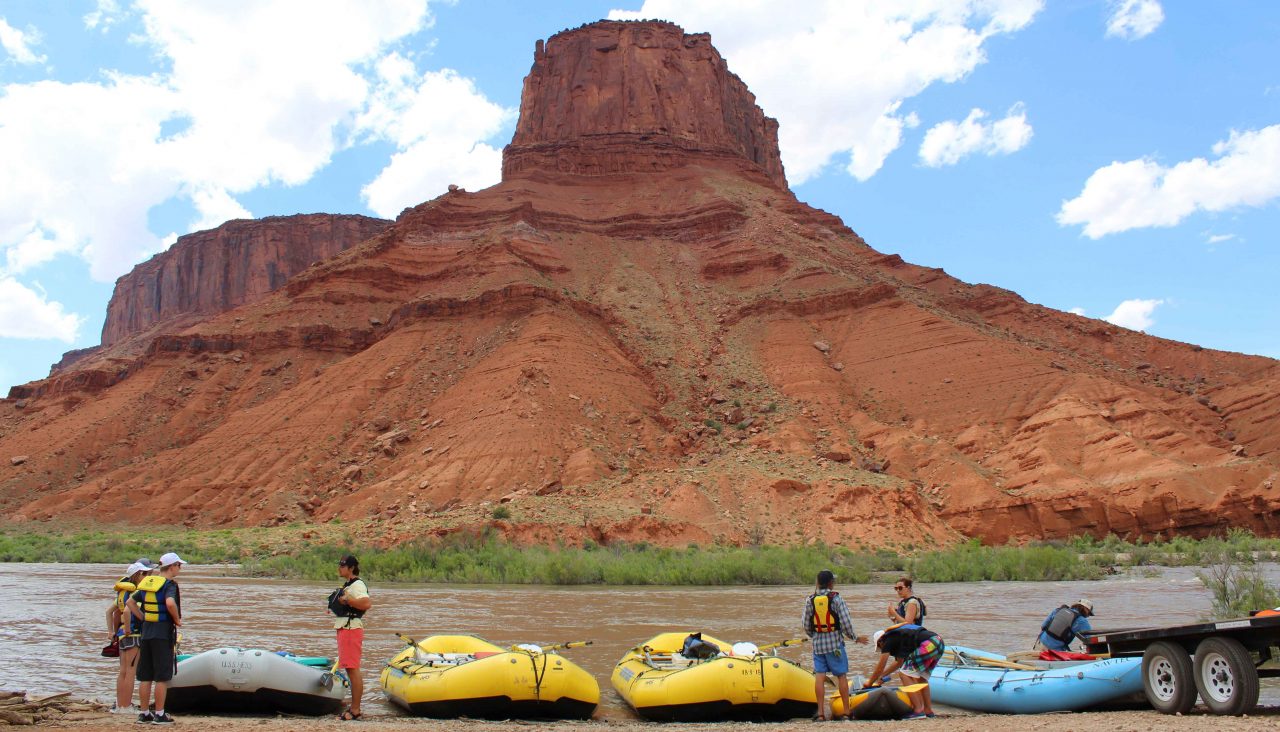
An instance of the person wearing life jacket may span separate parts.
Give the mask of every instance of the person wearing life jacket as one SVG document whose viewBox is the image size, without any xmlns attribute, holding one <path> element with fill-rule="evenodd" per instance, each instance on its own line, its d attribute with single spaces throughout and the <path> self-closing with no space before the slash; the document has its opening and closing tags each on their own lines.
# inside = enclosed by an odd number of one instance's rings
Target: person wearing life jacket
<svg viewBox="0 0 1280 732">
<path fill-rule="evenodd" d="M 913 580 L 908 577 L 902 577 L 894 584 L 894 589 L 900 600 L 895 604 L 891 604 L 888 609 L 888 617 L 892 622 L 914 624 L 923 626 L 926 613 L 925 603 L 915 595 L 912 588 Z"/>
<path fill-rule="evenodd" d="M 158 573 L 142 579 L 126 603 L 130 613 L 142 623 L 137 673 L 140 710 L 137 723 L 172 724 L 175 719 L 164 710 L 168 684 L 176 671 L 176 649 L 178 629 L 183 623 L 180 592 L 176 579 L 185 562 L 175 552 L 162 555 Z M 154 704 L 151 698 L 154 685 Z"/>
<path fill-rule="evenodd" d="M 818 706 L 817 719 L 827 720 L 825 685 L 827 673 L 832 674 L 836 677 L 846 719 L 849 712 L 848 661 L 844 641 L 846 637 L 860 644 L 867 644 L 867 638 L 859 638 L 853 628 L 848 609 L 844 601 L 834 589 L 835 576 L 829 569 L 818 572 L 815 592 L 806 599 L 801 625 L 813 643 L 813 662 L 815 677 L 815 690 Z"/>
<path fill-rule="evenodd" d="M 129 565 L 124 576 L 114 584 L 113 591 L 115 596 L 107 611 L 108 626 L 112 640 L 117 645 L 119 664 L 116 682 L 116 700 L 111 713 L 136 713 L 137 709 L 131 705 L 138 659 L 141 622 L 130 613 L 127 607 L 129 596 L 137 589 L 137 585 L 156 565 L 148 559 L 143 558 Z"/>
<path fill-rule="evenodd" d="M 928 682 L 932 671 L 937 665 L 945 650 L 945 645 L 939 634 L 915 624 L 899 623 L 873 634 L 873 643 L 881 654 L 876 666 L 869 678 L 877 680 L 898 671 L 903 687 L 924 683 L 925 687 L 921 691 L 907 692 L 914 712 L 905 719 L 911 719 L 934 716 Z"/>
<path fill-rule="evenodd" d="M 340 720 L 358 720 L 362 718 L 361 701 L 363 690 L 363 681 L 361 673 L 361 663 L 363 639 L 363 624 L 361 619 L 372 605 L 366 583 L 359 576 L 359 562 L 355 556 L 347 555 L 338 562 L 338 575 L 345 581 L 344 585 L 330 595 L 329 608 L 337 617 L 334 624 L 337 637 L 338 653 L 338 664 L 347 674 L 351 688 L 352 700 L 350 706 L 340 714 Z"/>
<path fill-rule="evenodd" d="M 1091 630 L 1089 618 L 1094 615 L 1093 603 L 1086 599 L 1081 599 L 1071 605 L 1062 605 L 1050 613 L 1042 624 L 1036 645 L 1041 648 L 1058 651 L 1068 651 L 1070 644 L 1085 632 Z"/>
</svg>

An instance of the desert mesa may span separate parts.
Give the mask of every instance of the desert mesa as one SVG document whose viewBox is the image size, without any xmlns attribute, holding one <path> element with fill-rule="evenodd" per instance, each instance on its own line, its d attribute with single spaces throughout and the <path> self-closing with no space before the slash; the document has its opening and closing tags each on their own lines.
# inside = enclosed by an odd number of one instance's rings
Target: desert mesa
<svg viewBox="0 0 1280 732">
<path fill-rule="evenodd" d="M 956 278 L 876 251 L 844 221 L 803 203 L 789 190 L 778 146 L 778 128 L 704 35 L 658 21 L 600 21 L 538 41 L 499 184 L 480 191 L 452 189 L 389 220 L 321 213 L 235 222 L 189 235 L 117 281 L 99 347 L 69 353 L 45 379 L 14 387 L 0 404 L 0 514 L 9 522 L 162 520 L 193 527 L 369 520 L 385 540 L 490 527 L 518 542 L 644 540 L 655 543 L 949 543 L 973 536 L 990 543 L 1092 534 L 1205 536 L 1232 526 L 1274 536 L 1280 528 L 1280 362 L 1175 342 L 1029 303 L 1013 292 Z"/>
</svg>

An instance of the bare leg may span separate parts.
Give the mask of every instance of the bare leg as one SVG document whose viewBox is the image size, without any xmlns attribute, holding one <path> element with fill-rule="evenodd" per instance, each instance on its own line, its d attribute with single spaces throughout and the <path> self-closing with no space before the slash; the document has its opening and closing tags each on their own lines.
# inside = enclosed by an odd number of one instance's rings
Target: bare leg
<svg viewBox="0 0 1280 732">
<path fill-rule="evenodd" d="M 851 711 L 849 695 L 849 685 L 847 675 L 842 674 L 837 677 L 839 691 L 843 707 L 843 716 L 848 717 Z"/>
<path fill-rule="evenodd" d="M 158 711 L 164 709 L 167 692 L 167 688 L 168 682 L 155 682 L 155 704 Z"/>
<path fill-rule="evenodd" d="M 120 663 L 116 682 L 117 690 L 117 708 L 127 708 L 132 704 L 133 692 L 139 650 L 135 648 L 120 652 Z"/>
<path fill-rule="evenodd" d="M 914 713 L 924 713 L 926 708 L 922 698 L 923 694 L 920 692 L 907 692 Z M 906 686 L 918 683 L 919 680 L 900 672 L 899 675 L 901 685 Z"/>
<path fill-rule="evenodd" d="M 931 692 L 930 687 L 927 686 L 921 693 L 923 700 L 923 711 L 927 714 L 934 714 L 931 704 Z M 925 680 L 926 684 L 927 680 Z"/>
<path fill-rule="evenodd" d="M 826 717 L 825 686 L 827 676 L 823 673 L 815 673 L 815 693 L 818 707 L 817 708 L 818 719 L 823 721 Z"/>
<path fill-rule="evenodd" d="M 352 714 L 361 714 L 361 708 L 360 706 L 363 693 L 363 682 L 361 670 L 359 667 L 351 669 L 346 669 L 351 684 L 352 702 L 350 707 Z"/>
<path fill-rule="evenodd" d="M 142 712 L 148 711 L 151 697 L 152 682 L 148 681 L 144 681 L 139 684 L 139 705 Z"/>
</svg>

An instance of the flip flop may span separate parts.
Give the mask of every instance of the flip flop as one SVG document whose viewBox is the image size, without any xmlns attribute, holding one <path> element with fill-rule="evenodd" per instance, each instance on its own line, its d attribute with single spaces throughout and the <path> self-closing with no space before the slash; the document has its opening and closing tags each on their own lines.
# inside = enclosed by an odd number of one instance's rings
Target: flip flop
<svg viewBox="0 0 1280 732">
<path fill-rule="evenodd" d="M 363 715 L 362 713 L 353 712 L 349 707 L 338 718 L 340 721 L 358 721 L 362 719 Z"/>
</svg>

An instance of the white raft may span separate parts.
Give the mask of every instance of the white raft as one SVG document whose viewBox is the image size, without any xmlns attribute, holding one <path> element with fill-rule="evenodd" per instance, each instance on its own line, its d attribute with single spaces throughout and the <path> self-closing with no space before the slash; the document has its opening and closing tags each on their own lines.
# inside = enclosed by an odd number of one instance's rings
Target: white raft
<svg viewBox="0 0 1280 732">
<path fill-rule="evenodd" d="M 302 657 L 259 649 L 244 649 L 225 647 L 179 658 L 175 674 L 168 688 L 166 709 L 178 712 L 202 711 L 226 713 L 269 713 L 282 712 L 307 715 L 318 715 L 337 712 L 348 689 L 345 676 L 330 673 L 330 658 Z"/>
</svg>

